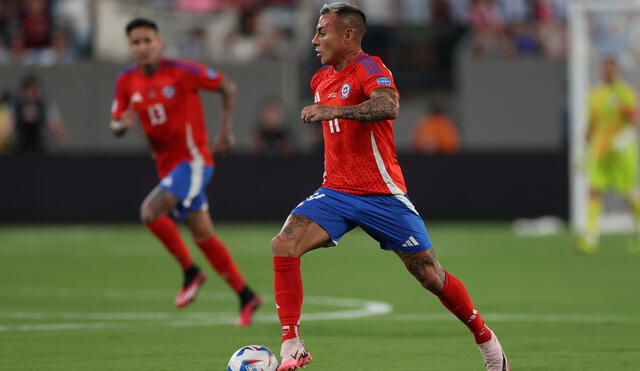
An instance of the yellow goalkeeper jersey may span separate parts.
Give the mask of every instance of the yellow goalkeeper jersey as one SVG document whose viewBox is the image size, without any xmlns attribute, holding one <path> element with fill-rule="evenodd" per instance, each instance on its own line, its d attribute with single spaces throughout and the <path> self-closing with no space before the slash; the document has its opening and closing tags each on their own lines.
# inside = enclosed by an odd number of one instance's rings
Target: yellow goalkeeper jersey
<svg viewBox="0 0 640 371">
<path fill-rule="evenodd" d="M 625 82 L 619 80 L 611 84 L 606 84 L 595 87 L 591 92 L 589 102 L 589 143 L 596 160 L 600 160 L 613 150 L 624 150 L 636 143 L 634 128 L 632 124 L 632 119 L 637 107 L 637 98 L 634 89 Z"/>
</svg>

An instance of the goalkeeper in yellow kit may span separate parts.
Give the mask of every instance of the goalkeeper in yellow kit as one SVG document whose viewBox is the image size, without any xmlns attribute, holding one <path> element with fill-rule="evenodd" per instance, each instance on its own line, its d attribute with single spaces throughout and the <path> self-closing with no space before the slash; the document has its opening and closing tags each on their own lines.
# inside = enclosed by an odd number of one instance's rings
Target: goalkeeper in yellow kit
<svg viewBox="0 0 640 371">
<path fill-rule="evenodd" d="M 602 72 L 603 84 L 592 88 L 589 100 L 589 117 L 587 139 L 587 167 L 589 187 L 588 213 L 585 233 L 580 238 L 577 246 L 579 251 L 587 253 L 596 253 L 598 246 L 599 234 L 599 221 L 603 207 L 603 193 L 612 190 L 618 192 L 627 200 L 635 220 L 636 230 L 636 238 L 631 248 L 640 251 L 640 195 L 637 189 L 638 163 L 638 148 L 636 128 L 635 124 L 637 107 L 637 99 L 635 90 L 619 78 L 619 66 L 615 58 L 605 58 L 602 63 Z"/>
</svg>

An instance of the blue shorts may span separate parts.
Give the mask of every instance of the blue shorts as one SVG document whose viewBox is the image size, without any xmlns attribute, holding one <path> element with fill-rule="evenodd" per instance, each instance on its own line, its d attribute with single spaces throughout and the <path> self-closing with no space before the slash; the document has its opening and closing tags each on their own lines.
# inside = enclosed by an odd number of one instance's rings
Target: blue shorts
<svg viewBox="0 0 640 371">
<path fill-rule="evenodd" d="M 335 246 L 344 234 L 357 226 L 361 227 L 364 231 L 379 242 L 382 249 L 399 251 L 409 253 L 414 253 L 431 249 L 432 245 L 427 231 L 423 221 L 406 195 L 356 195 L 325 188 L 319 188 L 315 193 L 307 198 L 291 211 L 291 214 L 300 214 L 309 218 L 322 227 L 329 235 Z"/>
<path fill-rule="evenodd" d="M 214 166 L 205 166 L 200 162 L 194 161 L 181 163 L 177 166 L 159 182 L 158 186 L 172 193 L 179 201 L 175 208 L 171 212 L 171 216 L 180 221 L 184 221 L 190 211 L 208 210 L 208 201 L 205 192 L 205 188 L 212 178 L 214 171 Z"/>
</svg>

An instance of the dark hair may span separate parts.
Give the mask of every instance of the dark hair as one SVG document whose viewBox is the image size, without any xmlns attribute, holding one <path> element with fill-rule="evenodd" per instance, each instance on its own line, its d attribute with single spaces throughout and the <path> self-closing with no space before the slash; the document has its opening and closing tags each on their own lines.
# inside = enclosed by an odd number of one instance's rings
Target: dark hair
<svg viewBox="0 0 640 371">
<path fill-rule="evenodd" d="M 157 32 L 158 28 L 156 23 L 150 20 L 142 18 L 138 18 L 131 20 L 126 26 L 125 31 L 126 29 L 126 34 L 128 35 L 135 29 L 141 27 L 145 27 L 150 28 Z"/>
<path fill-rule="evenodd" d="M 363 11 L 359 9 L 356 5 L 350 3 L 341 2 L 335 3 L 325 4 L 320 10 L 320 16 L 329 13 L 335 13 L 340 16 L 349 15 L 355 16 L 360 18 L 366 28 L 366 17 Z"/>
<path fill-rule="evenodd" d="M 366 16 L 357 6 L 349 3 L 342 2 L 338 3 L 325 4 L 320 10 L 320 16 L 330 13 L 335 13 L 341 18 L 346 25 L 354 28 L 359 39 L 361 42 L 366 30 Z"/>
<path fill-rule="evenodd" d="M 41 86 L 41 82 L 37 75 L 32 74 L 28 74 L 28 75 L 23 76 L 20 82 L 20 86 L 24 89 L 35 86 Z"/>
</svg>

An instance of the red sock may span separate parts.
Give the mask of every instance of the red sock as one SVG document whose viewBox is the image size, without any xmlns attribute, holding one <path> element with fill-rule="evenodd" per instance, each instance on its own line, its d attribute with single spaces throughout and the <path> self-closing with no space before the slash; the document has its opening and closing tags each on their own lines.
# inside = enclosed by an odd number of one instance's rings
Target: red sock
<svg viewBox="0 0 640 371">
<path fill-rule="evenodd" d="M 298 337 L 299 321 L 301 314 L 301 308 L 303 300 L 303 289 L 302 278 L 300 268 L 300 258 L 296 258 L 275 256 L 273 257 L 274 271 L 274 289 L 276 305 L 278 314 L 282 328 L 282 341 Z"/>
<path fill-rule="evenodd" d="M 177 225 L 167 216 L 162 216 L 154 221 L 146 224 L 146 226 L 162 243 L 165 247 L 178 261 L 183 270 L 188 268 L 194 264 L 190 253 L 180 234 Z"/>
<path fill-rule="evenodd" d="M 486 329 L 484 322 L 482 318 L 475 308 L 465 287 L 461 281 L 452 275 L 445 271 L 445 283 L 443 289 L 436 294 L 445 307 L 450 311 L 461 321 L 468 327 L 473 334 L 477 344 L 483 343 L 487 341 L 491 338 L 491 332 Z"/>
<path fill-rule="evenodd" d="M 246 283 L 243 277 L 228 250 L 222 241 L 215 236 L 196 242 L 204 254 L 211 265 L 217 272 L 220 276 L 224 278 L 231 288 L 237 293 L 241 291 L 246 287 Z"/>
</svg>

